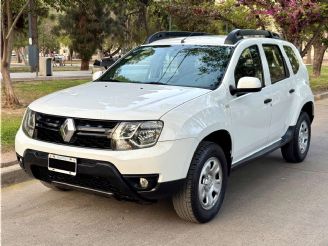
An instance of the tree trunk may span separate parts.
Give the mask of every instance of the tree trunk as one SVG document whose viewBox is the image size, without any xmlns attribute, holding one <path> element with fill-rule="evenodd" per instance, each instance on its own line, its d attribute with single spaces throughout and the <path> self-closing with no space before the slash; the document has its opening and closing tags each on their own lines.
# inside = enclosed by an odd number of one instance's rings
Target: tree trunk
<svg viewBox="0 0 328 246">
<path fill-rule="evenodd" d="M 71 67 L 72 66 L 73 54 L 73 50 L 70 46 L 69 48 L 69 59 L 71 63 Z"/>
<path fill-rule="evenodd" d="M 81 64 L 81 70 L 89 70 L 89 60 L 82 59 Z"/>
<path fill-rule="evenodd" d="M 321 33 L 321 29 L 323 25 L 323 23 L 320 23 L 316 29 L 315 29 L 313 34 L 311 38 L 307 43 L 304 48 L 300 53 L 302 58 L 306 55 L 309 49 L 313 46 L 314 42 L 316 42 L 318 38 L 320 38 Z"/>
<path fill-rule="evenodd" d="M 315 77 L 319 77 L 321 74 L 321 69 L 323 61 L 323 59 L 325 52 L 326 51 L 328 46 L 321 43 L 321 41 L 320 41 L 314 44 L 314 50 L 313 67 L 313 76 Z"/>
<path fill-rule="evenodd" d="M 308 49 L 307 53 L 306 64 L 312 64 L 312 46 Z"/>
<path fill-rule="evenodd" d="M 12 82 L 10 76 L 9 69 L 7 65 L 2 63 L 1 66 L 1 70 L 3 78 L 4 88 L 4 107 L 10 107 L 17 106 L 20 104 L 18 99 L 17 96 L 16 96 L 12 86 Z"/>
<path fill-rule="evenodd" d="M 147 38 L 149 36 L 149 32 L 148 17 L 147 19 L 148 14 L 148 10 L 147 5 L 145 5 L 141 8 L 144 8 L 142 9 L 143 15 L 143 22 Z"/>
<path fill-rule="evenodd" d="M 1 48 L 2 48 L 1 53 L 1 71 L 3 79 L 4 99 L 4 107 L 13 107 L 19 105 L 19 101 L 13 89 L 9 71 L 11 54 L 12 54 L 13 32 L 9 28 L 13 26 L 13 20 L 11 10 L 9 5 L 9 1 L 5 1 L 2 12 L 2 19 Z M 6 25 L 4 24 L 4 20 L 7 20 Z"/>
<path fill-rule="evenodd" d="M 15 50 L 17 59 L 17 63 L 22 63 L 22 60 L 21 55 L 19 51 L 19 48 L 18 48 Z"/>
<path fill-rule="evenodd" d="M 14 91 L 12 86 L 12 82 L 10 77 L 9 66 L 9 56 L 11 56 L 12 50 L 11 46 L 9 43 L 13 39 L 10 37 L 7 39 L 2 40 L 4 49 L 2 54 L 1 65 L 1 71 L 3 79 L 4 93 L 4 107 L 12 107 L 20 105 L 19 101 Z M 9 35 L 12 36 L 13 34 Z"/>
<path fill-rule="evenodd" d="M 25 49 L 26 48 L 22 47 L 18 49 L 18 53 L 19 53 L 21 58 L 22 58 L 24 65 L 28 65 L 28 63 L 25 56 Z"/>
</svg>

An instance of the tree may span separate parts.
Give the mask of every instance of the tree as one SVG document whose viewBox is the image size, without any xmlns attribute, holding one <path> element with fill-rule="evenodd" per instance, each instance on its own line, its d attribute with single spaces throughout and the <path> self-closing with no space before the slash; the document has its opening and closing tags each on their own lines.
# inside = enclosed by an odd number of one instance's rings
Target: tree
<svg viewBox="0 0 328 246">
<path fill-rule="evenodd" d="M 1 70 L 3 78 L 4 94 L 4 106 L 7 107 L 19 105 L 19 101 L 13 89 L 9 71 L 11 55 L 13 47 L 14 39 L 14 30 L 17 23 L 20 18 L 28 6 L 29 1 L 14 1 L 4 0 L 1 5 L 2 9 L 1 18 L 2 31 L 1 40 Z"/>
<path fill-rule="evenodd" d="M 165 11 L 161 2 L 149 0 L 131 0 L 129 1 L 122 1 L 118 4 L 120 8 L 116 8 L 115 17 L 115 23 L 112 23 L 112 30 L 106 40 L 103 48 L 107 50 L 115 49 L 111 53 L 112 55 L 121 50 L 125 53 L 126 52 L 135 46 L 144 42 L 147 36 L 153 33 L 167 28 L 168 24 L 167 12 Z"/>
<path fill-rule="evenodd" d="M 30 0 L 3 0 L 1 3 L 1 45 L 1 70 L 3 78 L 4 98 L 4 107 L 13 107 L 19 105 L 19 101 L 13 89 L 9 71 L 10 65 L 10 61 L 13 48 L 13 44 L 15 43 L 15 33 L 17 30 L 18 25 L 22 20 L 23 15 L 33 10 L 29 8 Z M 63 8 L 69 4 L 71 5 L 74 1 L 67 2 L 66 0 L 37 0 L 35 5 L 39 6 L 33 11 L 37 11 L 33 14 L 39 15 L 38 11 L 38 7 L 53 7 L 57 9 Z"/>
<path fill-rule="evenodd" d="M 319 77 L 321 73 L 321 69 L 324 55 L 328 47 L 328 26 L 324 26 L 326 27 L 320 32 L 320 34 L 319 38 L 316 39 L 313 45 L 314 49 L 313 68 L 313 76 L 318 77 Z"/>
<path fill-rule="evenodd" d="M 315 0 L 242 0 L 238 0 L 239 4 L 246 6 L 251 10 L 251 15 L 259 18 L 263 18 L 270 16 L 278 26 L 285 39 L 296 45 L 299 49 L 302 57 L 304 57 L 309 49 L 320 34 L 321 27 L 327 22 L 328 11 L 327 13 L 327 3 Z M 306 45 L 302 49 L 302 43 L 306 34 L 309 34 L 309 29 L 311 34 Z"/>
<path fill-rule="evenodd" d="M 323 16 L 325 21 L 323 21 L 321 29 L 317 38 L 313 43 L 314 50 L 313 65 L 313 76 L 318 77 L 321 75 L 321 71 L 323 60 L 324 55 L 328 47 L 328 2 L 323 0 L 319 2 L 322 16 Z"/>
<path fill-rule="evenodd" d="M 17 57 L 18 59 L 18 63 L 20 63 L 23 61 L 25 65 L 28 65 L 28 61 L 26 60 L 25 53 L 25 48 L 28 44 L 28 35 L 26 31 L 24 33 L 24 28 L 23 30 L 19 32 L 18 29 L 15 33 L 14 36 L 15 42 L 14 40 L 13 48 L 16 52 Z"/>
<path fill-rule="evenodd" d="M 118 4 L 114 1 L 108 2 L 100 0 L 87 0 L 79 2 L 74 6 L 67 8 L 62 16 L 59 17 L 59 26 L 62 30 L 62 35 L 68 35 L 76 52 L 78 52 L 81 58 L 81 70 L 89 70 L 89 62 L 92 56 L 98 48 L 100 48 L 105 38 L 111 30 L 116 21 L 114 11 Z"/>
<path fill-rule="evenodd" d="M 217 1 L 210 1 L 206 0 L 200 1 L 186 0 L 176 0 L 165 5 L 168 12 L 174 16 L 174 24 L 178 30 L 201 31 L 212 33 L 216 33 L 221 32 L 226 33 L 235 28 L 255 28 L 259 26 L 263 26 L 266 22 L 258 19 L 251 15 L 251 10 L 243 5 L 237 4 L 235 0 Z"/>
<path fill-rule="evenodd" d="M 56 24 L 55 21 L 55 17 L 52 13 L 46 18 L 40 18 L 38 25 L 38 42 L 40 50 L 40 52 L 44 54 L 48 54 L 52 51 L 57 50 L 60 48 L 60 42 L 59 44 L 60 37 L 54 34 L 53 29 Z"/>
</svg>

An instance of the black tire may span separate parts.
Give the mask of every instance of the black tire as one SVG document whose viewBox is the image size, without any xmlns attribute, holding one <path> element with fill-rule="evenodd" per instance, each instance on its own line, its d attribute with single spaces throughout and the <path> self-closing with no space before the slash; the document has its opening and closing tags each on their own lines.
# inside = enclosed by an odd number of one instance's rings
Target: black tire
<svg viewBox="0 0 328 246">
<path fill-rule="evenodd" d="M 281 148 L 281 152 L 283 157 L 287 162 L 294 163 L 299 163 L 303 161 L 306 157 L 310 146 L 311 136 L 311 122 L 308 114 L 302 111 L 297 122 L 293 135 L 292 140 Z M 303 122 L 307 123 L 308 129 L 308 136 L 307 147 L 302 151 L 299 143 L 300 129 Z"/>
<path fill-rule="evenodd" d="M 50 189 L 58 191 L 70 191 L 70 189 L 61 187 L 59 186 L 57 186 L 51 183 L 43 181 L 40 181 L 43 185 Z"/>
<path fill-rule="evenodd" d="M 227 184 L 228 173 L 227 166 L 226 158 L 220 146 L 214 143 L 205 141 L 200 143 L 193 157 L 187 176 L 186 180 L 179 191 L 173 196 L 173 205 L 178 216 L 185 220 L 197 223 L 204 223 L 209 221 L 215 217 L 219 211 L 223 202 Z M 204 209 L 200 201 L 199 196 L 199 191 L 198 187 L 200 179 L 201 172 L 206 162 L 212 157 L 216 158 L 220 163 L 222 172 L 221 189 L 220 193 L 217 199 L 212 208 L 208 209 Z"/>
</svg>

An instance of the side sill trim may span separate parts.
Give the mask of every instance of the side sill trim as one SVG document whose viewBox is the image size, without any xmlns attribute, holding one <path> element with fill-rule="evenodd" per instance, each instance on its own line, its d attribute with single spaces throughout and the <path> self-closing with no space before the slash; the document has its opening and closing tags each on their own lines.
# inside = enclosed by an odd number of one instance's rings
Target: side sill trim
<svg viewBox="0 0 328 246">
<path fill-rule="evenodd" d="M 272 152 L 288 143 L 289 142 L 291 141 L 294 133 L 295 126 L 289 126 L 286 132 L 282 137 L 281 140 L 278 141 L 269 146 L 268 146 L 253 154 L 237 162 L 232 165 L 231 170 L 235 170 L 235 169 L 240 167 L 250 162 Z"/>
</svg>

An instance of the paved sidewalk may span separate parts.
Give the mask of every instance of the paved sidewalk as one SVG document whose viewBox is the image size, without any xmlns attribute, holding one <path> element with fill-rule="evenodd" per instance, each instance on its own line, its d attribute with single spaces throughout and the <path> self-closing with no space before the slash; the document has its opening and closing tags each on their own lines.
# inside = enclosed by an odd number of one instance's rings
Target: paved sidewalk
<svg viewBox="0 0 328 246">
<path fill-rule="evenodd" d="M 1 154 L 1 168 L 4 167 L 11 166 L 9 165 L 17 164 L 16 153 L 14 151 L 10 151 L 10 152 L 1 153 L 0 156 Z"/>
<path fill-rule="evenodd" d="M 10 75 L 13 81 L 19 81 L 24 82 L 22 81 L 42 80 L 47 80 L 68 79 L 91 79 L 92 77 L 92 72 L 88 70 L 89 71 L 55 71 L 53 72 L 53 76 L 40 76 L 36 77 L 36 73 L 26 72 L 11 73 Z M 2 74 L 0 74 L 0 79 L 2 79 Z"/>
</svg>

